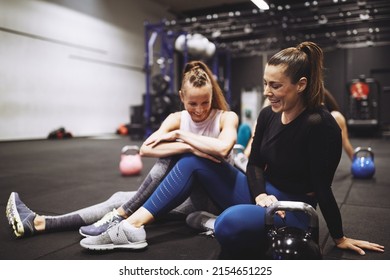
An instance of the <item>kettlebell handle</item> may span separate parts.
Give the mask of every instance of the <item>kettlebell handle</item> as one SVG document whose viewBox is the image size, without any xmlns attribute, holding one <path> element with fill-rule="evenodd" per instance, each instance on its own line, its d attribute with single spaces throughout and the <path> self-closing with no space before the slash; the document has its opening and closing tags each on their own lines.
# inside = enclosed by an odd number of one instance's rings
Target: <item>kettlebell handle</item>
<svg viewBox="0 0 390 280">
<path fill-rule="evenodd" d="M 302 211 L 306 213 L 310 218 L 309 225 L 310 228 L 318 228 L 319 224 L 318 216 L 316 211 L 312 206 L 308 204 L 303 202 L 293 201 L 278 201 L 266 208 L 266 215 L 265 220 L 266 226 L 271 226 L 271 228 L 274 224 L 274 217 L 273 217 L 276 212 L 280 210 L 291 211 Z"/>
<path fill-rule="evenodd" d="M 372 147 L 358 147 L 354 150 L 354 154 L 353 157 L 356 158 L 358 153 L 362 152 L 366 152 L 370 154 L 371 158 L 374 159 L 374 154 L 371 148 Z"/>
<path fill-rule="evenodd" d="M 128 145 L 124 146 L 121 150 L 121 153 L 125 155 L 128 155 L 132 153 L 134 154 L 138 154 L 139 152 L 139 147 L 135 145 Z"/>
</svg>

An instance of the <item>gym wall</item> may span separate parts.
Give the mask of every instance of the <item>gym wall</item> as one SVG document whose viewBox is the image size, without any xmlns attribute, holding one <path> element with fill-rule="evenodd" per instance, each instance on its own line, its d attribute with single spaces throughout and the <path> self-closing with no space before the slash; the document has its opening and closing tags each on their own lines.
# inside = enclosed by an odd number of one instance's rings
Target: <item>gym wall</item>
<svg viewBox="0 0 390 280">
<path fill-rule="evenodd" d="M 142 104 L 142 95 L 145 91 L 144 58 L 145 49 L 144 32 L 144 21 L 157 22 L 170 16 L 163 8 L 150 1 L 126 0 L 107 1 L 99 0 L 48 0 L 44 1 L 34 0 L 0 0 L 0 140 L 17 140 L 46 138 L 50 131 L 63 126 L 75 136 L 89 136 L 115 132 L 118 125 L 129 121 L 129 106 Z"/>
</svg>

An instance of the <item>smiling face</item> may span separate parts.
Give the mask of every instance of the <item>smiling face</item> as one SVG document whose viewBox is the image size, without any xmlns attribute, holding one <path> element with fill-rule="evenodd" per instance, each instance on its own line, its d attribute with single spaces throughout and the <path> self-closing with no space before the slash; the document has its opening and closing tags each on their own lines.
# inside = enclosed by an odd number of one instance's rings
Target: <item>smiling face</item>
<svg viewBox="0 0 390 280">
<path fill-rule="evenodd" d="M 199 87 L 193 87 L 188 80 L 183 86 L 182 90 L 180 92 L 180 97 L 185 109 L 187 110 L 191 117 L 194 122 L 200 122 L 206 120 L 209 115 L 211 111 L 212 99 L 212 86 L 208 83 L 203 86 Z"/>
<path fill-rule="evenodd" d="M 269 65 L 267 64 L 265 68 L 264 75 L 264 94 L 269 100 L 271 105 L 274 112 L 282 112 L 287 115 L 296 113 L 297 112 L 301 112 L 304 106 L 303 103 L 303 99 L 301 94 L 306 87 L 307 82 L 306 78 L 302 78 L 295 84 L 292 83 L 290 78 L 285 75 L 285 67 L 283 64 L 277 65 Z"/>
</svg>

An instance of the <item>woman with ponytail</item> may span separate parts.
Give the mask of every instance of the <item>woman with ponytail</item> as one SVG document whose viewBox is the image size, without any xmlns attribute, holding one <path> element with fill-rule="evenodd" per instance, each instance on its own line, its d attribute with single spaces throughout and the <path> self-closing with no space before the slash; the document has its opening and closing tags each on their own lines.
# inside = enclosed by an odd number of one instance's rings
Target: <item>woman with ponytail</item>
<svg viewBox="0 0 390 280">
<path fill-rule="evenodd" d="M 29 209 L 23 202 L 17 192 L 11 192 L 6 209 L 6 215 L 14 235 L 18 238 L 44 233 L 79 229 L 81 236 L 97 236 L 129 216 L 144 204 L 179 158 L 185 154 L 192 154 L 210 161 L 232 161 L 231 151 L 237 136 L 238 117 L 234 112 L 230 111 L 222 91 L 208 66 L 203 61 L 190 61 L 185 65 L 182 76 L 182 84 L 179 93 L 184 110 L 170 114 L 163 122 L 160 127 L 146 139 L 140 149 L 140 154 L 145 157 L 154 157 L 158 159 L 136 192 L 117 192 L 101 203 L 65 214 L 56 216 L 40 215 Z M 174 215 L 185 216 L 194 211 L 200 209 L 219 213 L 203 192 L 194 192 L 190 198 L 173 211 Z"/>
<path fill-rule="evenodd" d="M 215 223 L 215 235 L 225 252 L 234 258 L 241 257 L 247 258 L 252 254 L 256 256 L 263 253 L 267 241 L 264 217 L 266 209 L 278 200 L 305 202 L 315 208 L 319 206 L 337 248 L 353 250 L 364 256 L 364 249 L 383 252 L 384 247 L 377 244 L 346 237 L 343 230 L 341 214 L 331 188 L 334 175 L 340 160 L 342 149 L 342 140 L 340 127 L 323 104 L 324 97 L 323 66 L 323 53 L 320 47 L 312 42 L 303 42 L 295 47 L 285 48 L 270 58 L 264 70 L 264 95 L 271 105 L 262 110 L 258 118 L 246 172 L 249 186 L 255 205 L 239 205 L 228 208 L 218 218 Z M 303 212 L 281 212 L 275 218 L 275 224 L 307 229 L 308 225 Z"/>
<path fill-rule="evenodd" d="M 321 48 L 312 42 L 304 42 L 295 47 L 282 50 L 273 56 L 266 65 L 264 73 L 264 94 L 271 104 L 260 112 L 257 122 L 247 168 L 246 175 L 219 157 L 220 161 L 214 161 L 191 154 L 182 156 L 143 206 L 126 219 L 100 236 L 83 239 L 80 243 L 82 247 L 93 250 L 124 248 L 135 249 L 146 246 L 146 236 L 144 225 L 152 222 L 185 200 L 194 188 L 192 182 L 196 179 L 197 185 L 202 187 L 221 210 L 225 209 L 214 223 L 215 236 L 223 249 L 231 258 L 263 257 L 267 243 L 265 220 L 266 209 L 278 200 L 299 201 L 312 205 L 315 209 L 318 204 L 337 247 L 352 250 L 364 255 L 364 249 L 382 252 L 384 248 L 380 245 L 346 237 L 343 231 L 341 215 L 331 188 L 333 178 L 341 156 L 341 131 L 334 118 L 322 104 L 324 98 L 323 77 L 323 54 Z M 308 224 L 303 212 L 279 212 L 275 224 L 293 226 L 306 229 Z M 188 141 L 184 134 L 171 133 L 171 137 L 160 137 L 150 142 L 151 146 L 166 140 Z M 216 153 L 206 148 L 202 149 L 211 155 Z M 229 149 L 223 149 L 223 156 Z"/>
</svg>

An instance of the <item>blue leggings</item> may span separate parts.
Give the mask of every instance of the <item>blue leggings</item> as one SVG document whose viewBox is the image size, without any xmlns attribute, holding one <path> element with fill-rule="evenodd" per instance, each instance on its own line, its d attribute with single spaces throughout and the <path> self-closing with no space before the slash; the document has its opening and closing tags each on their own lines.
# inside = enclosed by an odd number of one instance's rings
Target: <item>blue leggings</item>
<svg viewBox="0 0 390 280">
<path fill-rule="evenodd" d="M 229 256 L 236 258 L 252 256 L 257 257 L 264 256 L 268 242 L 266 234 L 265 219 L 266 208 L 251 204 L 236 205 L 226 209 L 217 219 L 215 223 L 215 234 L 216 238 L 220 244 L 223 251 Z M 274 224 L 276 227 L 287 226 L 292 226 L 307 230 L 308 226 L 309 218 L 304 212 L 287 212 L 284 221 L 278 215 L 274 215 Z M 283 192 L 279 190 L 267 182 L 266 185 L 266 194 L 273 195 L 280 201 L 300 201 L 308 203 L 315 208 L 317 203 L 315 198 L 305 195 L 296 195 Z"/>
<path fill-rule="evenodd" d="M 246 175 L 226 162 L 218 163 L 186 153 L 176 164 L 143 206 L 155 217 L 166 213 L 180 204 L 190 195 L 193 186 L 202 186 L 211 198 L 222 210 L 226 209 L 217 219 L 215 225 L 215 235 L 222 248 L 232 254 L 238 254 L 254 250 L 263 250 L 267 241 L 265 227 L 265 208 L 255 205 L 249 190 Z M 290 194 L 280 191 L 269 183 L 266 183 L 266 193 L 275 196 L 278 200 L 301 201 L 316 207 L 316 201 L 311 196 Z M 275 215 L 275 226 L 287 225 L 306 229 L 308 224 L 308 218 L 304 212 L 287 212 L 284 221 Z M 191 184 L 195 179 L 198 184 Z"/>
<path fill-rule="evenodd" d="M 190 154 L 186 154 L 180 159 L 160 184 L 156 190 L 145 203 L 143 206 L 155 217 L 159 216 L 166 213 L 180 204 L 190 195 L 193 187 L 198 187 L 202 186 L 207 193 L 219 208 L 223 210 L 231 206 L 239 204 L 249 204 L 253 202 L 247 183 L 246 175 L 244 174 L 227 162 L 217 163 Z M 196 184 L 191 183 L 196 179 Z"/>
</svg>

